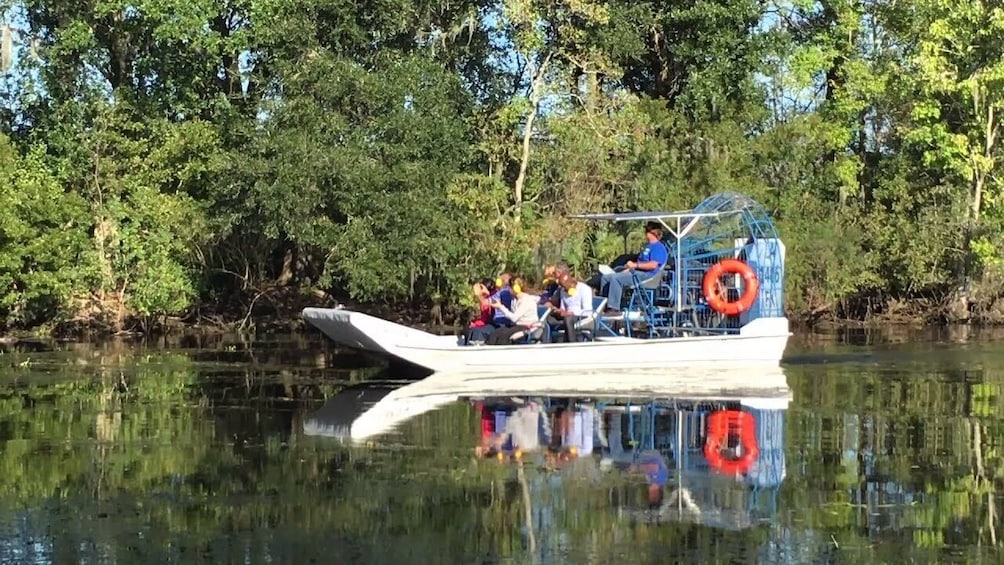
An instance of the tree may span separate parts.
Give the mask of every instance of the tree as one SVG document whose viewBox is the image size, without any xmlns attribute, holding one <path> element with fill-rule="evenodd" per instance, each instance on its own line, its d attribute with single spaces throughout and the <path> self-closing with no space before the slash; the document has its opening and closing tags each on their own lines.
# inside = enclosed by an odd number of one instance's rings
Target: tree
<svg viewBox="0 0 1004 565">
<path fill-rule="evenodd" d="M 966 200 L 968 204 L 969 242 L 973 244 L 988 202 L 999 227 L 1002 211 L 995 205 L 1003 185 L 995 175 L 1001 167 L 1000 135 L 1001 115 L 1004 111 L 1004 9 L 976 0 L 951 5 L 933 0 L 917 3 L 916 10 L 919 20 L 915 25 L 924 27 L 925 31 L 916 36 L 917 52 L 908 63 L 908 68 L 915 71 L 911 85 L 914 94 L 913 115 L 916 125 L 907 139 L 924 150 L 925 164 L 964 179 L 968 185 Z"/>
</svg>

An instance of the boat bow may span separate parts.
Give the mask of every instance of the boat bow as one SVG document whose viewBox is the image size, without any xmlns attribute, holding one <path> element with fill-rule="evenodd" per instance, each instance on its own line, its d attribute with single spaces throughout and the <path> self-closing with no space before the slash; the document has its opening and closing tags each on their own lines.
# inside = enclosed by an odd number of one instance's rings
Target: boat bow
<svg viewBox="0 0 1004 565">
<path fill-rule="evenodd" d="M 304 319 L 337 344 L 356 349 L 408 359 L 400 354 L 399 346 L 406 345 L 424 347 L 441 346 L 448 342 L 455 342 L 454 338 L 435 335 L 358 312 L 344 309 L 306 308 L 302 314 Z"/>
</svg>

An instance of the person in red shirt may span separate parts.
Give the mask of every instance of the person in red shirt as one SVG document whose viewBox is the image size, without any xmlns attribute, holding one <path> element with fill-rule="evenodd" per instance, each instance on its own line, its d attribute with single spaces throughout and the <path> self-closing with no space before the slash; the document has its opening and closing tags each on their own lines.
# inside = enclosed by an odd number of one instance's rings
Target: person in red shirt
<svg viewBox="0 0 1004 565">
<path fill-rule="evenodd" d="M 494 289 L 494 283 L 489 279 L 485 279 L 476 282 L 472 286 L 472 291 L 479 304 L 480 312 L 479 318 L 471 322 L 464 332 L 462 342 L 465 346 L 477 342 L 484 342 L 490 334 L 497 329 L 491 324 L 495 315 L 495 310 L 491 304 L 490 298 Z"/>
</svg>

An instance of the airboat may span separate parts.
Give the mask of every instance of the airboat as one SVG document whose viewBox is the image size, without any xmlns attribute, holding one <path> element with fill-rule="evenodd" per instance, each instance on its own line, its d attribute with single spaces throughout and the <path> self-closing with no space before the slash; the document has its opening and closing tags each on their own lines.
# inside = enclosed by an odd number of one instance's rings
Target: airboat
<svg viewBox="0 0 1004 565">
<path fill-rule="evenodd" d="M 712 366 L 721 367 L 759 367 L 779 365 L 791 333 L 783 308 L 783 291 L 785 247 L 769 214 L 759 203 L 743 195 L 731 192 L 713 195 L 687 211 L 582 214 L 572 218 L 596 222 L 659 222 L 665 229 L 671 260 L 657 278 L 634 282 L 628 306 L 616 315 L 604 314 L 605 301 L 594 301 L 594 314 L 581 322 L 582 341 L 537 343 L 528 340 L 503 346 L 473 346 L 460 344 L 455 336 L 437 335 L 347 309 L 305 308 L 302 316 L 335 343 L 420 366 L 434 372 L 498 373 L 503 372 L 546 372 L 554 370 L 653 369 Z"/>
</svg>

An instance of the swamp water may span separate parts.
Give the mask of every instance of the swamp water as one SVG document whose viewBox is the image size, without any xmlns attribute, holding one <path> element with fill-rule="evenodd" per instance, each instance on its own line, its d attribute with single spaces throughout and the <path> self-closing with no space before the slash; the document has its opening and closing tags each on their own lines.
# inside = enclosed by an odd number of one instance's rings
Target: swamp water
<svg viewBox="0 0 1004 565">
<path fill-rule="evenodd" d="M 722 391 L 710 396 L 622 390 L 607 394 L 527 393 L 491 386 L 430 405 L 386 432 L 347 442 L 345 436 L 367 434 L 351 424 L 395 394 L 401 375 L 371 367 L 366 358 L 335 350 L 316 336 L 267 336 L 257 339 L 188 337 L 154 344 L 22 344 L 0 350 L 0 563 L 244 562 L 249 563 L 669 563 L 674 562 L 809 563 L 1000 562 L 1004 484 L 1004 358 L 999 335 L 963 336 L 925 333 L 892 340 L 852 334 L 849 339 L 792 338 L 782 376 L 788 391 Z M 712 413 L 744 411 L 755 417 L 755 453 L 726 438 L 742 470 L 716 468 L 703 449 Z M 492 435 L 532 407 L 542 449 L 516 454 Z M 478 445 L 489 450 L 489 458 L 475 458 Z M 653 482 L 663 499 L 651 499 Z"/>
</svg>

